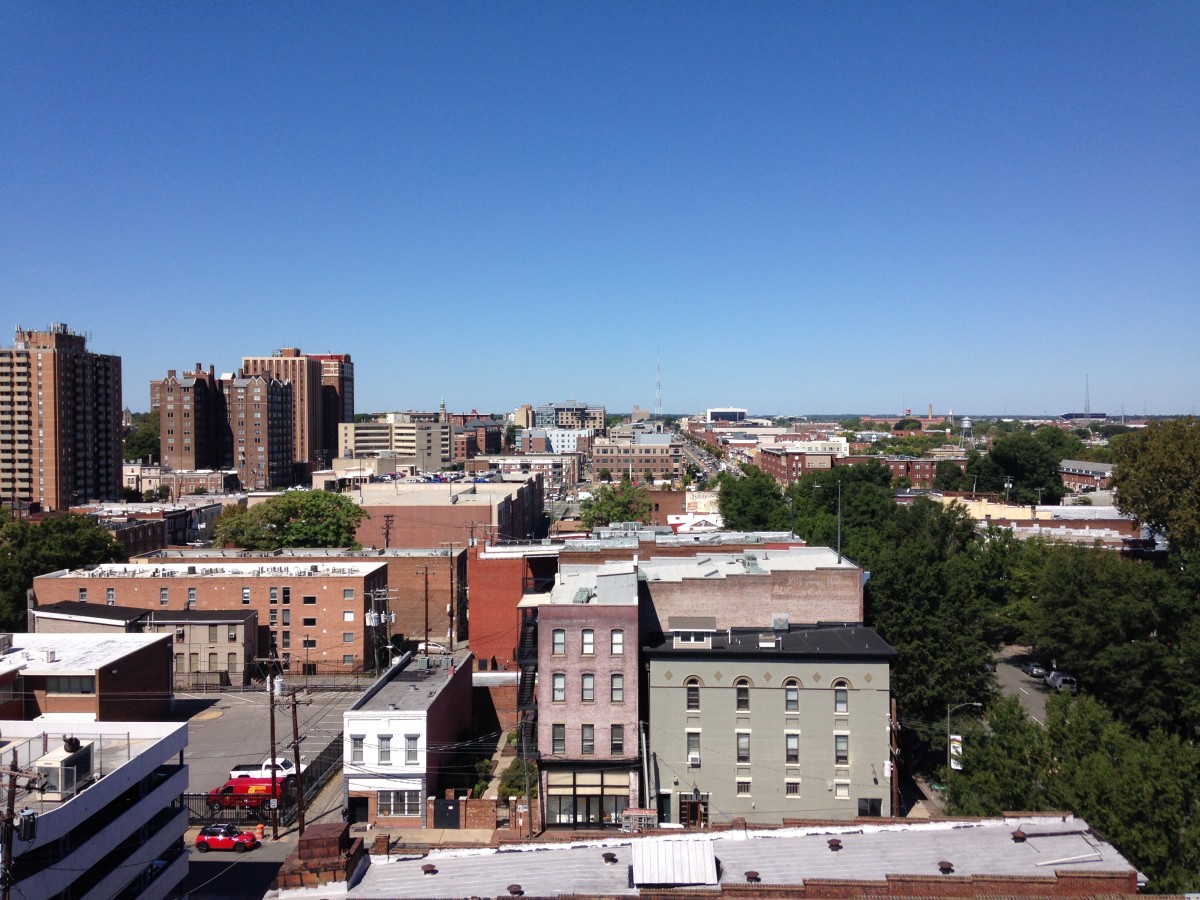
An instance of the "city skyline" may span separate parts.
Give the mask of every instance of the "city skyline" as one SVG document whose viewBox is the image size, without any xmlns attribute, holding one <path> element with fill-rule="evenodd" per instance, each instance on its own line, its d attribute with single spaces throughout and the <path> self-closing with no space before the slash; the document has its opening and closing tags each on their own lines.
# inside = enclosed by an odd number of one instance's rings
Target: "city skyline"
<svg viewBox="0 0 1200 900">
<path fill-rule="evenodd" d="M 284 347 L 353 357 L 358 412 L 417 409 L 508 411 L 520 404 L 577 399 L 623 412 L 637 406 L 676 413 L 727 404 L 784 415 L 823 407 L 872 413 L 1053 415 L 1090 408 L 1130 416 L 1194 413 L 1200 378 L 1200 201 L 1195 149 L 1200 143 L 1200 8 L 1184 3 L 1029 6 L 712 4 L 442 5 L 131 5 L 4 5 L 0 43 L 6 80 L 0 113 L 11 125 L 0 145 L 0 329 L 6 347 L 17 324 L 38 330 L 58 321 L 87 336 L 90 351 L 121 356 L 126 407 L 148 410 L 150 381 L 199 362 L 223 372 Z"/>
</svg>

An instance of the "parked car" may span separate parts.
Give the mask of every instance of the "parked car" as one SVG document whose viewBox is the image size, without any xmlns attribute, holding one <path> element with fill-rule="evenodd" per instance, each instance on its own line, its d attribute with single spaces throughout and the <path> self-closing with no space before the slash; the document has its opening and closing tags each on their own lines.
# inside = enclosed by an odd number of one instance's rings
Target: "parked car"
<svg viewBox="0 0 1200 900">
<path fill-rule="evenodd" d="M 296 769 L 292 760 L 287 758 L 268 758 L 257 764 L 244 764 L 233 767 L 230 771 L 230 778 L 271 779 L 273 770 L 277 779 L 292 777 L 296 774 Z M 307 767 L 307 763 L 301 762 L 300 772 L 303 772 Z"/>
<path fill-rule="evenodd" d="M 204 826 L 195 838 L 195 847 L 197 851 L 203 853 L 212 850 L 232 850 L 236 853 L 243 853 L 259 846 L 259 842 L 253 833 L 242 831 L 234 826 L 226 824 Z"/>
<path fill-rule="evenodd" d="M 1078 693 L 1078 683 L 1076 678 L 1072 675 L 1061 673 L 1057 673 L 1058 677 L 1054 681 L 1052 685 L 1052 689 L 1060 693 L 1068 692 L 1073 695 Z"/>
<path fill-rule="evenodd" d="M 1045 677 L 1044 682 L 1047 688 L 1056 692 L 1070 691 L 1072 694 L 1077 693 L 1078 687 L 1075 677 L 1061 671 L 1053 671 Z"/>
<path fill-rule="evenodd" d="M 233 777 L 222 786 L 211 791 L 207 797 L 210 810 L 216 812 L 224 808 L 232 808 L 257 809 L 263 806 L 272 795 L 272 780 L 268 778 Z M 276 776 L 274 797 L 281 798 L 289 783 L 287 779 Z"/>
<path fill-rule="evenodd" d="M 1044 679 L 1048 672 L 1044 665 L 1039 662 L 1033 661 L 1027 661 L 1021 665 L 1021 669 L 1030 677 L 1035 678 Z"/>
</svg>

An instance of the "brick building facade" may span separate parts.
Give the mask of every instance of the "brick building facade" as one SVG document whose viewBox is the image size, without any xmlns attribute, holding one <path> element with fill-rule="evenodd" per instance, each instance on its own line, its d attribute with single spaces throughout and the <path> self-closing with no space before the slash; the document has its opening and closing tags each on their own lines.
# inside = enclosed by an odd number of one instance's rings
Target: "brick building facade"
<svg viewBox="0 0 1200 900">
<path fill-rule="evenodd" d="M 151 610 L 254 610 L 269 632 L 269 646 L 259 647 L 261 653 L 273 651 L 305 666 L 311 673 L 359 671 L 387 661 L 390 623 L 368 627 L 366 614 L 380 611 L 380 597 L 387 597 L 387 565 L 381 562 L 264 563 L 227 561 L 204 564 L 137 564 L 105 565 L 52 573 L 34 578 L 34 602 L 40 604 L 71 600 L 97 601 L 110 595 L 114 604 Z"/>
</svg>

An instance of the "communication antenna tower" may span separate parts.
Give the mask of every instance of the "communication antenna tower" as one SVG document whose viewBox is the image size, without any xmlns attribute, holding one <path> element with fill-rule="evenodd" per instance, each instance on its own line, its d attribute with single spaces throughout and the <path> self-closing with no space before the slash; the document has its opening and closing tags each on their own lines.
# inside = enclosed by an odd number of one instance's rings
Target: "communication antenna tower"
<svg viewBox="0 0 1200 900">
<path fill-rule="evenodd" d="M 661 359 L 660 354 L 656 354 L 656 383 L 655 406 L 655 417 L 656 421 L 662 421 L 662 405 L 661 382 Z"/>
</svg>

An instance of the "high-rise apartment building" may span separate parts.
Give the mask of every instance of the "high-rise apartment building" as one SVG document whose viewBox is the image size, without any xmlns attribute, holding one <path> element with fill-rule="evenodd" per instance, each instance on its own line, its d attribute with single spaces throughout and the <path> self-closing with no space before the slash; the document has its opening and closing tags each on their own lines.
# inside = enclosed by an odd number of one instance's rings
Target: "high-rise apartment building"
<svg viewBox="0 0 1200 900">
<path fill-rule="evenodd" d="M 323 447 L 323 416 L 322 393 L 323 364 L 317 357 L 304 355 L 298 348 L 282 348 L 269 357 L 243 357 L 242 370 L 246 376 L 262 376 L 290 382 L 292 389 L 292 413 L 293 417 L 292 444 L 293 459 L 300 467 L 312 471 L 333 457 L 332 448 Z"/>
<path fill-rule="evenodd" d="M 338 426 L 342 423 L 353 422 L 355 413 L 354 382 L 354 366 L 349 354 L 318 354 L 311 357 L 321 362 L 322 433 L 321 448 L 325 453 L 321 461 L 326 465 L 337 452 L 338 444 Z"/>
<path fill-rule="evenodd" d="M 17 328 L 13 347 L 0 349 L 0 500 L 17 505 L 35 504 L 46 510 L 63 509 L 76 502 L 119 498 L 122 478 L 122 405 L 120 357 L 88 352 L 84 335 L 72 332 L 65 324 L 52 324 L 45 332 Z"/>
<path fill-rule="evenodd" d="M 178 376 L 175 370 L 169 370 L 165 379 L 151 382 L 151 412 L 160 416 L 160 452 L 162 465 L 175 471 L 228 468 L 233 464 L 227 456 L 229 423 L 225 407 L 225 395 L 212 367 L 205 373 L 198 362 L 194 371 Z"/>
<path fill-rule="evenodd" d="M 293 386 L 285 381 L 261 375 L 239 374 L 220 380 L 228 416 L 228 455 L 244 489 L 259 490 L 293 484 Z"/>
</svg>

